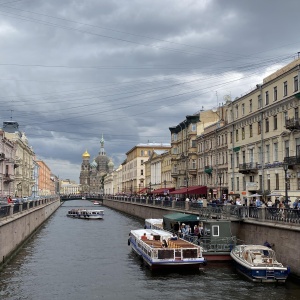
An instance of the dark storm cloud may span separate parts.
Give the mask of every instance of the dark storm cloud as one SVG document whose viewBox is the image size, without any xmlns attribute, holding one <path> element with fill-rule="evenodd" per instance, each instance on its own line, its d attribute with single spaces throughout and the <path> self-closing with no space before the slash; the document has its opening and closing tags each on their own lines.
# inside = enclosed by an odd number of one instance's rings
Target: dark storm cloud
<svg viewBox="0 0 300 300">
<path fill-rule="evenodd" d="M 19 122 L 21 130 L 25 132 L 38 157 L 44 160 L 59 177 L 78 180 L 82 153 L 87 149 L 93 158 L 99 153 L 102 133 L 106 141 L 105 148 L 108 155 L 113 158 L 116 168 L 125 158 L 125 153 L 139 142 L 170 142 L 169 127 L 176 125 L 188 115 L 198 111 L 203 107 L 208 109 L 221 103 L 227 93 L 234 98 L 248 91 L 266 75 L 292 60 L 300 48 L 297 22 L 300 5 L 298 1 L 220 0 L 193 1 L 155 0 L 67 1 L 9 1 L 1 0 L 0 7 L 0 123 L 11 118 Z"/>
</svg>

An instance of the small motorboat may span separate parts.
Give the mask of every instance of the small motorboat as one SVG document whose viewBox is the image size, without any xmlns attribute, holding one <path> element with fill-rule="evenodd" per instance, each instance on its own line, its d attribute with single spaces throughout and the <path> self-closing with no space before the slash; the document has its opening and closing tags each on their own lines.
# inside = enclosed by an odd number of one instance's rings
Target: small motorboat
<svg viewBox="0 0 300 300">
<path fill-rule="evenodd" d="M 102 210 L 83 209 L 72 209 L 67 212 L 67 216 L 69 217 L 81 219 L 103 219 L 104 213 L 104 211 Z"/>
<path fill-rule="evenodd" d="M 257 282 L 278 282 L 284 283 L 289 275 L 290 271 L 289 267 L 284 267 L 281 263 L 276 260 L 275 252 L 270 248 L 266 246 L 260 245 L 236 245 L 231 252 L 231 256 L 234 262 L 238 272 L 242 274 L 252 281 Z"/>
</svg>

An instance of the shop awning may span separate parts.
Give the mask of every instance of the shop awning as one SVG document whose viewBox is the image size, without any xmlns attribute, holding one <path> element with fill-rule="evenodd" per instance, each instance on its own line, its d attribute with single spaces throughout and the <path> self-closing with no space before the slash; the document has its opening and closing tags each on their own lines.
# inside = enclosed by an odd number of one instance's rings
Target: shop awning
<svg viewBox="0 0 300 300">
<path fill-rule="evenodd" d="M 172 194 L 187 194 L 191 195 L 198 194 L 198 195 L 203 194 L 207 194 L 207 186 L 189 186 L 191 187 L 187 187 L 175 190 L 169 193 Z"/>
<path fill-rule="evenodd" d="M 138 194 L 146 193 L 149 189 L 146 187 L 138 191 Z"/>
<path fill-rule="evenodd" d="M 153 194 L 168 194 L 176 189 L 174 188 L 170 188 L 166 187 L 168 188 L 163 188 L 157 189 L 152 191 Z"/>
</svg>

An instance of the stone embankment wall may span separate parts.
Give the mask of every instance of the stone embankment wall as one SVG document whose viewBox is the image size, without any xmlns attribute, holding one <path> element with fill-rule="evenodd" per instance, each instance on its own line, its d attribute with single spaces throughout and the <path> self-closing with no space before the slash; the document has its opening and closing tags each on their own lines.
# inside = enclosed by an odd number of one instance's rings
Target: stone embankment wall
<svg viewBox="0 0 300 300">
<path fill-rule="evenodd" d="M 273 248 L 276 253 L 277 260 L 283 263 L 283 265 L 288 266 L 291 268 L 292 275 L 299 279 L 300 277 L 300 225 L 290 225 L 279 224 L 275 222 L 273 223 L 253 221 L 249 220 L 243 221 L 232 221 L 231 225 L 232 235 L 237 237 L 239 244 L 243 243 L 246 244 L 256 244 L 261 245 L 266 241 L 273 245 Z M 131 215 L 142 219 L 153 218 L 161 218 L 166 214 L 178 211 L 179 212 L 184 212 L 181 210 L 176 210 L 169 208 L 148 206 L 137 204 L 103 199 L 103 205 L 104 205 Z M 190 215 L 194 212 L 187 211 Z"/>
<path fill-rule="evenodd" d="M 56 200 L 45 200 L 44 204 L 14 214 L 0 219 L 0 259 L 1 257 L 0 266 L 0 270 L 18 250 L 25 241 L 57 210 L 61 203 L 59 198 Z"/>
</svg>

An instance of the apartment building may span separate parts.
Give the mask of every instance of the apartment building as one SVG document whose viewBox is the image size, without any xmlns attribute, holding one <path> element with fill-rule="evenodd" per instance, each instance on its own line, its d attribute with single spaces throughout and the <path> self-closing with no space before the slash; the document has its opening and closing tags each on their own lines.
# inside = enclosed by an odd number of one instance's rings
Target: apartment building
<svg viewBox="0 0 300 300">
<path fill-rule="evenodd" d="M 262 84 L 258 84 L 251 92 L 231 102 L 225 107 L 227 119 L 228 141 L 228 154 L 229 166 L 228 170 L 229 194 L 238 194 L 242 196 L 248 196 L 256 192 L 266 195 L 275 192 L 285 196 L 285 184 L 287 187 L 289 196 L 300 196 L 300 137 L 299 104 L 300 97 L 299 88 L 299 69 L 300 59 L 297 59 L 264 79 Z M 289 171 L 283 170 L 286 164 Z"/>
<path fill-rule="evenodd" d="M 144 144 L 142 143 L 135 146 L 126 153 L 126 159 L 122 165 L 122 193 L 132 194 L 140 192 L 142 189 L 146 189 L 152 179 L 152 174 L 150 179 L 149 177 L 149 182 L 146 182 L 145 171 L 145 167 L 144 163 L 149 159 L 154 151 L 160 151 L 158 150 L 166 151 L 170 149 L 171 145 L 168 143 L 148 143 Z"/>
<path fill-rule="evenodd" d="M 15 196 L 14 182 L 15 178 L 15 174 L 14 170 L 16 166 L 15 163 L 16 148 L 14 143 L 6 138 L 4 132 L 0 129 L 0 197 Z"/>
</svg>

